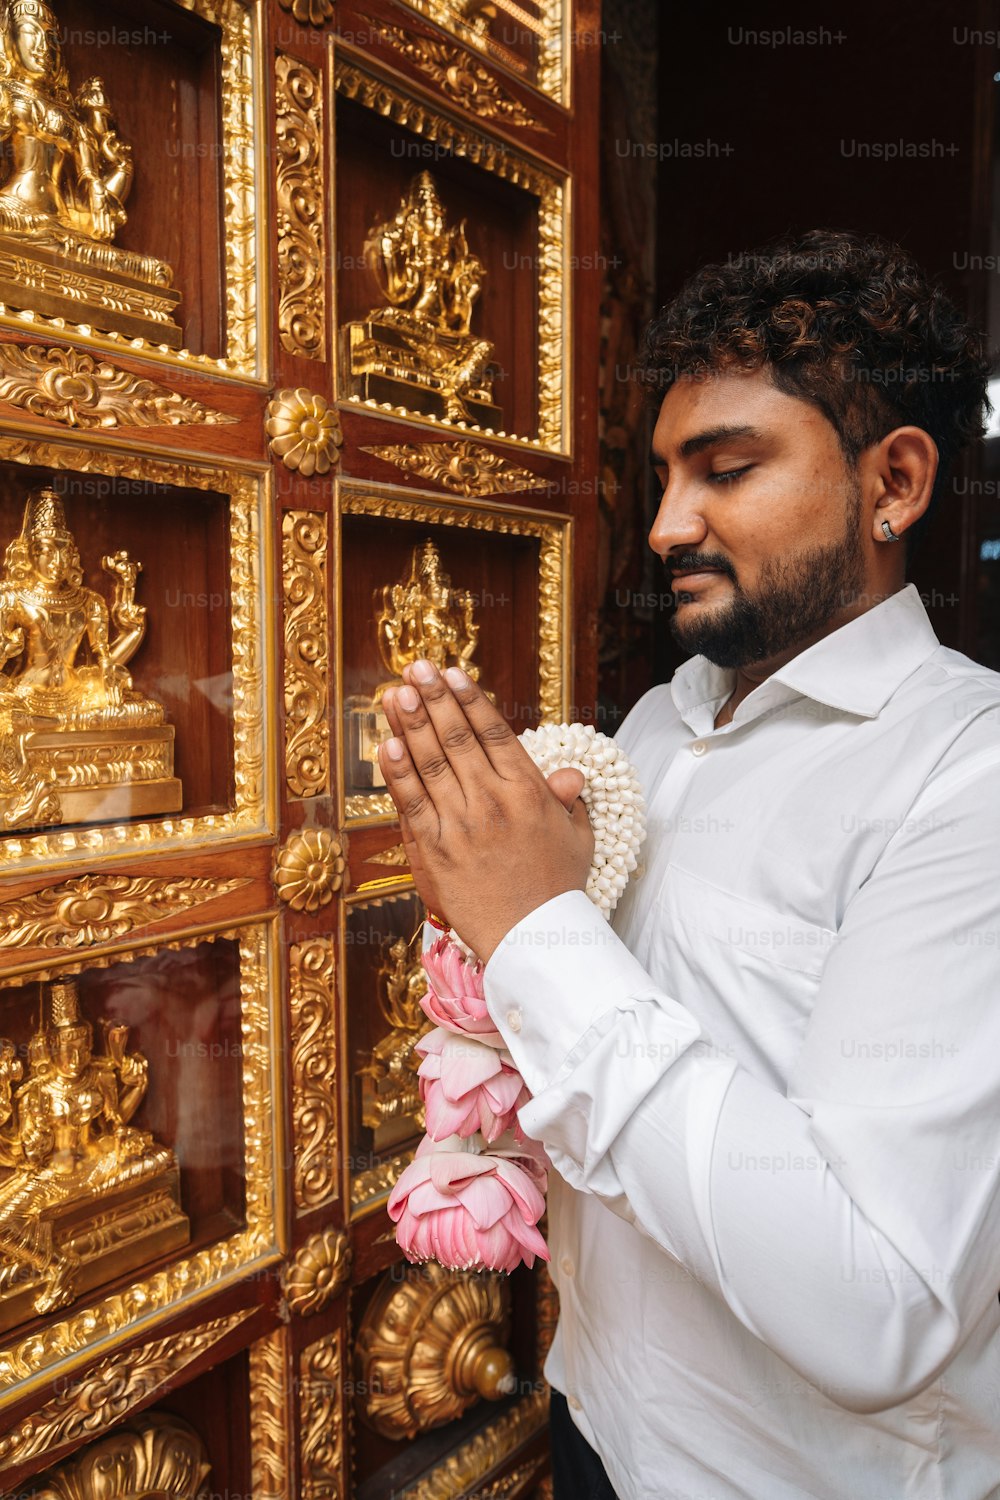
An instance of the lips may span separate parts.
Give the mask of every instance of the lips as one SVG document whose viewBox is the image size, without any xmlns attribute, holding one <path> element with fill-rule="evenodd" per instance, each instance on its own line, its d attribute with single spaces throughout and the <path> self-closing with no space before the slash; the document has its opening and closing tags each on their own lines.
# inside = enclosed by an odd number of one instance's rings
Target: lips
<svg viewBox="0 0 1000 1500">
<path fill-rule="evenodd" d="M 696 569 L 689 572 L 676 573 L 672 575 L 672 588 L 676 589 L 680 587 L 686 588 L 718 576 L 724 576 L 721 569 Z"/>
</svg>

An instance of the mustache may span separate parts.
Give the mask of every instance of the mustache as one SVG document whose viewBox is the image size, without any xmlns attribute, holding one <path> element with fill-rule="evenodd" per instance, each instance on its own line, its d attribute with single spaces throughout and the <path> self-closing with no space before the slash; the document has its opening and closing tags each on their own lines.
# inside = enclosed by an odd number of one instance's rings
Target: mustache
<svg viewBox="0 0 1000 1500">
<path fill-rule="evenodd" d="M 717 569 L 735 583 L 737 581 L 735 570 L 729 559 L 721 554 L 703 553 L 687 553 L 667 558 L 664 562 L 664 567 L 672 574 L 697 571 L 701 569 Z"/>
</svg>

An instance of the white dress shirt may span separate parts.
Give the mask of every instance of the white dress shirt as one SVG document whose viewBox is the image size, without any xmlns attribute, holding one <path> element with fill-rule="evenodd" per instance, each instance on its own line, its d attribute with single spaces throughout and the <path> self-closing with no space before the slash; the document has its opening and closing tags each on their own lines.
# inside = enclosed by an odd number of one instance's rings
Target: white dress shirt
<svg viewBox="0 0 1000 1500">
<path fill-rule="evenodd" d="M 1000 1495 L 1000 678 L 938 642 L 912 584 L 807 649 L 753 691 L 720 730 L 713 724 L 735 677 L 697 656 L 639 702 L 617 735 L 642 780 L 648 811 L 648 840 L 611 928 L 581 891 L 551 899 L 511 930 L 485 968 L 488 1006 L 534 1096 L 519 1118 L 551 1155 L 549 1235 L 562 1316 L 546 1369 L 624 1500 L 981 1500 Z"/>
</svg>

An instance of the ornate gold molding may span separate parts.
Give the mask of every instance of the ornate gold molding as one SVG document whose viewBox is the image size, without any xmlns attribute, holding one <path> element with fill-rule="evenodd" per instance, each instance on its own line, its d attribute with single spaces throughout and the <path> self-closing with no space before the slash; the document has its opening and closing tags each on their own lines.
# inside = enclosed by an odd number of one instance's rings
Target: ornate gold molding
<svg viewBox="0 0 1000 1500">
<path fill-rule="evenodd" d="M 0 949 L 32 947 L 70 949 L 107 943 L 126 936 L 138 926 L 158 922 L 252 883 L 249 877 L 220 880 L 180 876 L 167 880 L 142 877 L 85 875 L 0 904 Z"/>
<path fill-rule="evenodd" d="M 59 346 L 0 344 L 0 399 L 40 417 L 82 429 L 103 429 L 235 423 L 238 419 L 183 396 L 157 381 L 137 375 L 103 357 L 80 350 Z"/>
<path fill-rule="evenodd" d="M 80 1454 L 38 1477 L 43 1487 L 32 1491 L 34 1500 L 90 1500 L 97 1495 L 112 1500 L 148 1500 L 154 1493 L 157 1500 L 200 1500 L 206 1493 L 205 1482 L 212 1471 L 204 1441 L 189 1424 L 169 1414 L 148 1413 L 124 1429 L 88 1447 Z"/>
<path fill-rule="evenodd" d="M 278 0 L 281 8 L 291 13 L 296 21 L 303 25 L 319 26 L 332 17 L 334 11 L 333 0 Z"/>
<path fill-rule="evenodd" d="M 326 474 L 337 461 L 342 440 L 342 432 L 336 411 L 322 395 L 301 387 L 281 389 L 268 404 L 265 428 L 271 452 L 290 470 L 300 472 L 303 477 Z"/>
<path fill-rule="evenodd" d="M 366 446 L 360 450 L 374 455 L 421 479 L 438 484 L 447 491 L 467 497 L 547 489 L 550 481 L 521 466 L 512 464 L 483 445 L 469 440 L 454 442 Z"/>
<path fill-rule="evenodd" d="M 274 880 L 278 896 L 294 910 L 314 914 L 331 900 L 335 891 L 341 889 L 346 865 L 346 855 L 343 842 L 328 830 L 321 828 L 306 828 L 292 834 L 276 855 Z"/>
<path fill-rule="evenodd" d="M 281 343 L 289 353 L 321 360 L 325 358 L 326 315 L 324 243 L 323 138 L 323 75 L 298 59 L 279 53 L 275 65 L 276 127 L 277 163 L 276 167 L 278 304 L 278 326 Z"/>
<path fill-rule="evenodd" d="M 336 1084 L 336 970 L 334 945 L 330 938 L 318 937 L 291 947 L 289 957 L 289 984 L 291 1019 L 293 1146 L 293 1191 L 298 1213 L 308 1212 L 336 1199 L 339 1195 Z"/>
<path fill-rule="evenodd" d="M 59 1394 L 0 1436 L 0 1471 L 25 1462 L 38 1455 L 89 1439 L 122 1420 L 138 1403 L 147 1401 L 155 1390 L 165 1385 L 245 1320 L 256 1309 L 250 1308 L 205 1323 L 183 1333 L 170 1335 L 105 1359 L 81 1373 L 77 1380 L 63 1382 Z"/>
<path fill-rule="evenodd" d="M 390 1193 L 397 1179 L 408 1164 L 413 1160 L 415 1147 L 352 1176 L 350 1193 L 352 1213 L 373 1207 Z"/>
<path fill-rule="evenodd" d="M 346 97 L 434 143 L 445 153 L 457 155 L 521 188 L 538 199 L 537 283 L 538 287 L 538 436 L 500 434 L 556 450 L 565 449 L 570 359 L 564 319 L 565 179 L 552 175 L 504 143 L 451 118 L 341 56 L 335 62 L 335 87 Z"/>
<path fill-rule="evenodd" d="M 270 925 L 254 925 L 140 948 L 121 956 L 99 957 L 93 967 L 131 960 L 150 952 L 224 940 L 237 940 L 240 954 L 242 1106 L 245 1193 L 244 1228 L 189 1255 L 178 1258 L 159 1271 L 62 1318 L 51 1318 L 28 1334 L 0 1348 L 0 1408 L 23 1398 L 27 1386 L 31 1386 L 58 1361 L 64 1371 L 80 1364 L 77 1356 L 97 1343 L 119 1342 L 165 1311 L 204 1289 L 224 1286 L 278 1260 L 275 1208 L 275 1152 L 280 1146 L 272 1093 L 273 986 L 271 982 Z M 72 972 L 71 966 L 61 966 L 60 973 Z"/>
<path fill-rule="evenodd" d="M 468 0 L 405 0 L 409 7 L 455 35 L 464 43 L 486 53 L 518 75 L 527 77 L 534 87 L 561 103 L 567 104 L 567 69 L 565 56 L 566 40 L 564 22 L 567 18 L 565 0 L 536 0 L 537 19 L 514 0 L 493 0 L 489 3 L 472 3 Z M 521 21 L 538 37 L 538 61 L 532 70 L 526 59 L 491 34 L 491 24 L 502 19 L 506 22 L 508 18 Z"/>
<path fill-rule="evenodd" d="M 513 1388 L 513 1361 L 505 1346 L 510 1326 L 509 1283 L 495 1272 L 452 1272 L 431 1261 L 384 1277 L 365 1311 L 355 1344 L 365 1420 L 380 1434 L 394 1440 L 411 1437 L 460 1417 L 477 1398 L 499 1399 Z"/>
<path fill-rule="evenodd" d="M 454 1497 L 479 1492 L 478 1487 L 485 1478 L 517 1448 L 528 1441 L 546 1426 L 548 1411 L 548 1389 L 532 1394 L 477 1433 L 449 1456 L 428 1475 L 409 1488 L 407 1500 L 450 1500 Z"/>
<path fill-rule="evenodd" d="M 286 1328 L 282 1327 L 251 1345 L 249 1353 L 250 1381 L 251 1490 L 254 1500 L 287 1500 L 292 1493 L 294 1465 L 291 1449 L 292 1414 L 290 1337 Z"/>
<path fill-rule="evenodd" d="M 346 1500 L 342 1486 L 344 1454 L 342 1391 L 342 1333 L 338 1330 L 308 1346 L 300 1355 L 300 1370 L 302 1479 L 301 1500 Z"/>
<path fill-rule="evenodd" d="M 229 497 L 230 544 L 229 559 L 230 628 L 232 639 L 232 703 L 234 799 L 233 810 L 196 817 L 177 815 L 166 820 L 67 828 L 52 832 L 12 836 L 0 839 L 0 864 L 5 874 L 21 865 L 35 873 L 42 866 L 79 860 L 81 853 L 89 857 L 141 847 L 143 854 L 177 841 L 188 850 L 208 837 L 266 829 L 263 662 L 268 632 L 262 582 L 262 558 L 270 556 L 261 520 L 267 478 L 227 463 L 226 467 L 71 444 L 0 435 L 0 460 L 54 469 L 93 473 L 220 493 Z"/>
<path fill-rule="evenodd" d="M 299 1317 L 308 1317 L 323 1310 L 337 1297 L 349 1281 L 353 1255 L 348 1234 L 342 1229 L 328 1228 L 309 1237 L 295 1253 L 292 1261 L 284 1266 L 281 1278 L 283 1292 L 290 1311 Z"/>
<path fill-rule="evenodd" d="M 515 128 L 527 128 L 546 133 L 551 132 L 519 99 L 502 86 L 492 72 L 464 48 L 421 35 L 406 28 L 368 18 L 369 25 L 381 40 L 411 61 L 418 70 L 431 79 L 448 99 L 484 119 Z"/>
<path fill-rule="evenodd" d="M 327 597 L 327 518 L 323 512 L 285 511 L 282 520 L 282 573 L 285 610 L 284 627 L 285 659 L 285 769 L 289 795 L 298 799 L 328 794 L 330 785 L 330 739 L 328 722 L 329 632 Z"/>
</svg>

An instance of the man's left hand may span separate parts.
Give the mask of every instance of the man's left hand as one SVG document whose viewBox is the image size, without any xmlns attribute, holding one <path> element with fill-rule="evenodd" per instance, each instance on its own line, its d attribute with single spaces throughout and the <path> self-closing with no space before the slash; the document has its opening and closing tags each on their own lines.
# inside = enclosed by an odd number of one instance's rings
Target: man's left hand
<svg viewBox="0 0 1000 1500">
<path fill-rule="evenodd" d="M 485 963 L 509 930 L 542 903 L 570 889 L 586 889 L 595 840 L 580 793 L 583 773 L 569 769 L 554 773 L 547 782 L 486 694 L 459 669 L 449 668 L 444 676 L 430 662 L 416 662 L 404 671 L 405 687 L 386 690 L 382 703 L 394 737 L 379 747 L 379 764 L 399 814 L 403 842 L 419 895 L 427 907 L 442 916 Z"/>
</svg>

